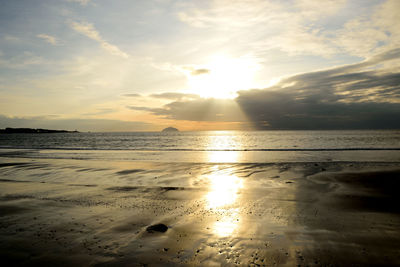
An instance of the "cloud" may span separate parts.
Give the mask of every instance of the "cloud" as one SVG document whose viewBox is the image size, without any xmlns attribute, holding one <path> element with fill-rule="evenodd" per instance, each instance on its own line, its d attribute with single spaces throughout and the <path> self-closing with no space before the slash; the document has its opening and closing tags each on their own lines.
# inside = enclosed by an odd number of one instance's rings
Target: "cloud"
<svg viewBox="0 0 400 267">
<path fill-rule="evenodd" d="M 160 108 L 153 108 L 138 106 L 130 106 L 127 108 L 134 110 L 146 111 L 167 119 L 177 120 L 198 121 L 209 121 L 232 122 L 245 122 L 247 121 L 244 115 L 235 101 L 230 99 L 219 99 L 209 98 L 207 99 L 199 98 L 197 99 L 174 101 L 165 105 Z"/>
<path fill-rule="evenodd" d="M 399 128 L 400 114 L 400 72 L 396 69 L 376 69 L 376 65 L 385 63 L 385 61 L 400 59 L 400 49 L 395 49 L 387 52 L 360 63 L 325 70 L 297 75 L 282 80 L 276 86 L 261 90 L 240 91 L 236 100 L 243 111 L 258 129 L 386 129 Z"/>
<path fill-rule="evenodd" d="M 314 55 L 329 58 L 335 55 L 347 54 L 364 58 L 374 53 L 393 48 L 399 45 L 400 39 L 399 15 L 400 1 L 393 0 L 362 3 L 357 1 L 335 0 L 318 1 L 310 0 L 278 1 L 251 0 L 247 1 L 214 0 L 207 2 L 195 2 L 191 4 L 187 4 L 185 9 L 179 12 L 177 16 L 181 21 L 194 28 L 207 29 L 207 36 L 225 47 L 230 47 L 233 41 L 236 48 L 242 51 L 251 51 L 256 55 L 269 53 L 273 50 L 281 50 L 290 56 L 307 55 Z M 351 10 L 357 10 L 356 14 Z"/>
<path fill-rule="evenodd" d="M 82 114 L 84 116 L 92 116 L 108 114 L 112 113 L 118 110 L 111 108 L 98 108 L 96 111 Z"/>
<path fill-rule="evenodd" d="M 74 2 L 78 3 L 83 6 L 85 6 L 92 0 L 68 0 L 68 2 Z"/>
<path fill-rule="evenodd" d="M 152 94 L 148 95 L 148 97 L 160 99 L 174 100 L 189 99 L 196 99 L 200 98 L 200 96 L 195 94 L 191 94 L 174 92 L 166 92 L 164 93 Z M 131 93 L 129 94 L 123 94 L 122 96 L 127 97 L 138 98 L 143 96 L 140 94 L 135 93 Z"/>
<path fill-rule="evenodd" d="M 19 42 L 20 40 L 21 39 L 17 37 L 12 35 L 5 35 L 4 38 L 4 40 L 11 42 Z"/>
<path fill-rule="evenodd" d="M 124 94 L 121 96 L 128 97 L 141 97 L 141 95 L 136 93 L 130 93 L 128 94 Z"/>
<path fill-rule="evenodd" d="M 187 98 L 185 99 L 196 99 L 201 97 L 195 94 L 178 93 L 174 92 L 165 92 L 167 93 L 153 94 L 149 95 L 150 97 L 162 99 L 170 99 L 175 100 Z"/>
<path fill-rule="evenodd" d="M 9 117 L 4 115 L 0 115 L 0 128 L 10 127 L 17 128 L 36 128 L 59 129 L 85 131 L 146 131 L 153 130 L 158 127 L 150 123 L 143 122 L 127 121 L 104 119 L 58 119 L 53 116 L 35 117 Z"/>
<path fill-rule="evenodd" d="M 140 106 L 127 106 L 128 109 L 142 111 L 148 111 L 154 113 L 158 112 L 158 111 L 162 112 L 164 110 L 160 108 L 155 108 Z"/>
<path fill-rule="evenodd" d="M 216 26 L 221 27 L 244 27 L 251 26 L 264 21 L 268 20 L 271 16 L 265 16 L 275 11 L 281 10 L 282 6 L 276 4 L 271 1 L 254 0 L 246 1 L 214 0 L 204 5 L 202 2 L 197 2 L 195 1 L 188 5 L 187 9 L 178 13 L 178 18 L 182 21 L 194 27 L 203 28 L 211 28 Z"/>
<path fill-rule="evenodd" d="M 362 62 L 323 70 L 295 75 L 284 79 L 274 86 L 264 89 L 256 89 L 239 91 L 237 99 L 189 98 L 180 98 L 181 93 L 168 93 L 157 95 L 160 97 L 169 98 L 173 101 L 161 107 L 129 106 L 128 109 L 143 111 L 171 120 L 219 122 L 235 122 L 242 123 L 247 122 L 257 129 L 387 129 L 400 128 L 400 72 L 398 67 L 400 63 L 400 49 L 394 49 L 372 57 Z M 389 67 L 378 67 L 390 63 Z"/>
<path fill-rule="evenodd" d="M 396 11 L 400 9 L 400 2 L 396 0 L 381 1 L 383 2 L 372 10 L 372 14 L 368 15 L 363 15 L 357 16 L 345 22 L 343 27 L 330 33 L 336 38 L 332 42 L 332 44 L 338 46 L 342 52 L 345 51 L 353 55 L 364 57 L 382 51 L 399 47 L 400 43 L 400 26 L 399 28 L 400 14 Z"/>
<path fill-rule="evenodd" d="M 57 45 L 58 41 L 55 37 L 45 34 L 38 34 L 37 37 L 41 39 L 42 39 L 48 43 L 52 44 L 53 45 Z"/>
<path fill-rule="evenodd" d="M 210 73 L 210 70 L 208 69 L 204 69 L 205 68 L 201 69 L 196 69 L 191 72 L 191 75 L 199 75 L 206 74 Z"/>
<path fill-rule="evenodd" d="M 208 35 L 215 36 L 226 46 L 230 46 L 233 40 L 236 47 L 243 47 L 245 52 L 251 50 L 256 54 L 263 53 L 272 49 L 278 49 L 287 53 L 296 55 L 300 53 L 324 56 L 335 54 L 339 51 L 331 42 L 324 30 L 315 26 L 315 22 L 336 14 L 344 5 L 346 1 L 296 1 L 290 2 L 290 8 L 285 1 L 267 1 L 259 0 L 241 1 L 215 0 L 206 5 L 196 3 L 191 5 L 185 10 L 178 13 L 178 18 L 183 22 L 193 27 L 200 28 L 207 28 Z"/>
<path fill-rule="evenodd" d="M 86 36 L 91 39 L 96 41 L 99 42 L 103 49 L 104 49 L 113 55 L 118 56 L 125 58 L 129 58 L 129 55 L 122 51 L 116 46 L 112 44 L 109 43 L 103 39 L 98 31 L 94 28 L 93 24 L 92 24 L 85 22 L 71 22 L 70 25 L 74 30 Z"/>
<path fill-rule="evenodd" d="M 0 67 L 10 69 L 25 69 L 34 66 L 41 66 L 51 63 L 41 57 L 37 56 L 30 52 L 25 52 L 13 57 L 7 59 L 2 56 L 2 53 L 0 53 Z"/>
<path fill-rule="evenodd" d="M 193 76 L 195 76 L 204 74 L 208 74 L 212 71 L 210 69 L 204 68 L 196 68 L 195 66 L 191 65 L 188 65 L 180 67 L 180 71 L 185 72 L 183 73 L 189 74 Z"/>
<path fill-rule="evenodd" d="M 333 15 L 340 11 L 340 10 L 346 6 L 346 4 L 347 0 L 327 0 L 323 1 L 307 0 L 297 0 L 294 4 L 300 11 L 303 16 L 305 16 L 311 20 L 316 19 L 330 15 Z"/>
</svg>

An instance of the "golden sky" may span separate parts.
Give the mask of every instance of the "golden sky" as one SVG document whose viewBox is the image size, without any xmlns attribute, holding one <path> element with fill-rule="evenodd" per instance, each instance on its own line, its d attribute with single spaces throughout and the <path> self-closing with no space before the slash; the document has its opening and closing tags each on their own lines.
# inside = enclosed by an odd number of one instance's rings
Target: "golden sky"
<svg viewBox="0 0 400 267">
<path fill-rule="evenodd" d="M 368 128 L 399 128 L 400 112 L 400 1 L 293 0 L 289 1 L 242 0 L 178 1 L 163 0 L 141 1 L 119 0 L 112 1 L 91 0 L 0 1 L 0 128 L 9 127 L 49 128 L 88 131 L 158 131 L 171 125 L 183 130 L 321 129 Z"/>
</svg>

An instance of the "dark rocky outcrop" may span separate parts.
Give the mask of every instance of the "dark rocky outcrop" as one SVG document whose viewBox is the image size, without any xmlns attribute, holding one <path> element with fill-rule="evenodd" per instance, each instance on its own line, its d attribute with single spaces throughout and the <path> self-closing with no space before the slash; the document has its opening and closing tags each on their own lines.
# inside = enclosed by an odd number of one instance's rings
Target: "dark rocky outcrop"
<svg viewBox="0 0 400 267">
<path fill-rule="evenodd" d="M 164 129 L 163 128 L 162 132 L 177 132 L 180 131 L 176 128 L 172 127 L 168 127 Z"/>
</svg>

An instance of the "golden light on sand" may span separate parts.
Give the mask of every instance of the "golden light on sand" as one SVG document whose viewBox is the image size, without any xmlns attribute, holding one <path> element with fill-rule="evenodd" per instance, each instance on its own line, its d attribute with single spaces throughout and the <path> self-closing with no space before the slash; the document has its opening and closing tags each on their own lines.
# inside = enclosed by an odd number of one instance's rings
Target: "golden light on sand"
<svg viewBox="0 0 400 267">
<path fill-rule="evenodd" d="M 243 183 L 241 179 L 236 176 L 226 175 L 211 175 L 208 177 L 211 185 L 209 193 L 207 194 L 208 208 L 218 208 L 233 204 L 234 204 L 238 196 L 239 190 L 243 187 Z"/>
<path fill-rule="evenodd" d="M 209 191 L 206 195 L 206 208 L 214 210 L 219 216 L 222 215 L 214 224 L 212 227 L 213 231 L 217 236 L 222 237 L 230 236 L 237 228 L 239 224 L 239 219 L 240 213 L 236 203 L 243 185 L 243 180 L 237 176 L 220 170 L 218 164 L 212 167 L 212 174 L 207 177 L 209 182 Z M 241 151 L 229 151 L 229 149 L 236 149 L 240 148 L 239 143 L 235 135 L 223 133 L 224 132 L 213 132 L 209 137 L 208 149 L 212 150 L 207 152 L 208 162 L 217 163 L 234 163 L 238 162 L 241 155 Z"/>
<path fill-rule="evenodd" d="M 243 181 L 239 177 L 231 175 L 212 175 L 208 177 L 210 182 L 210 190 L 206 197 L 208 203 L 207 208 L 216 210 L 219 214 L 223 214 L 223 217 L 216 221 L 213 226 L 213 231 L 217 236 L 223 237 L 231 235 L 238 226 L 239 222 L 239 209 L 233 206 L 237 200 L 240 190 L 243 186 Z"/>
<path fill-rule="evenodd" d="M 251 57 L 247 56 L 236 58 L 221 54 L 211 58 L 207 64 L 201 66 L 201 69 L 209 71 L 198 75 L 189 75 L 188 79 L 190 91 L 206 98 L 234 98 L 237 91 L 256 87 L 255 86 L 254 79 L 255 74 L 259 67 L 258 63 Z"/>
<path fill-rule="evenodd" d="M 213 163 L 233 163 L 238 162 L 240 154 L 240 152 L 238 151 L 210 151 L 207 153 L 208 161 L 208 162 Z"/>
<path fill-rule="evenodd" d="M 213 228 L 214 233 L 221 237 L 223 237 L 230 236 L 235 230 L 237 228 L 240 221 L 239 216 L 239 212 L 238 208 L 234 208 L 236 209 L 230 209 L 225 212 L 229 213 L 221 219 L 215 222 Z"/>
</svg>

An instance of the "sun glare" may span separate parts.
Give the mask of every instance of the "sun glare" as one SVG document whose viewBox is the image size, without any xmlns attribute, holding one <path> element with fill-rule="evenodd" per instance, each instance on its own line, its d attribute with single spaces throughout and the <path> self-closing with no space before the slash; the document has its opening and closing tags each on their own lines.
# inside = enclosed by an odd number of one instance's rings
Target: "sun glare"
<svg viewBox="0 0 400 267">
<path fill-rule="evenodd" d="M 212 97 L 213 98 L 234 98 L 237 91 L 242 90 L 249 89 L 254 87 L 254 76 L 259 67 L 258 63 L 251 57 L 247 56 L 235 58 L 224 55 L 218 55 L 210 59 L 208 63 L 198 68 L 209 72 L 203 72 L 196 75 L 190 74 L 188 76 L 190 91 L 206 98 Z"/>
<path fill-rule="evenodd" d="M 240 189 L 243 187 L 243 183 L 241 179 L 236 176 L 222 175 L 211 175 L 207 178 L 209 178 L 211 185 L 209 193 L 207 195 L 208 204 L 208 208 L 216 208 L 223 207 L 235 203 L 237 197 Z"/>
<path fill-rule="evenodd" d="M 236 206 L 237 204 L 236 202 L 239 195 L 240 191 L 243 187 L 243 181 L 239 177 L 232 175 L 210 175 L 208 178 L 210 182 L 210 190 L 206 197 L 208 204 L 206 208 L 213 209 L 220 214 L 224 214 L 224 216 L 215 222 L 213 228 L 214 232 L 219 236 L 223 237 L 231 235 L 234 231 L 239 225 L 239 220 L 240 214 L 239 210 Z"/>
</svg>

